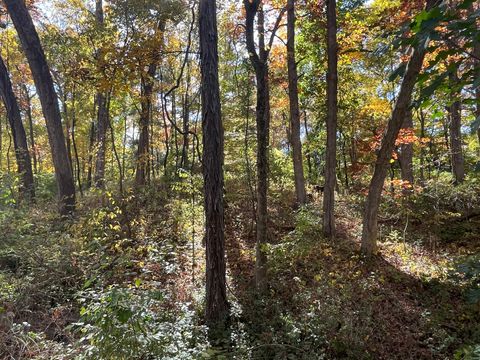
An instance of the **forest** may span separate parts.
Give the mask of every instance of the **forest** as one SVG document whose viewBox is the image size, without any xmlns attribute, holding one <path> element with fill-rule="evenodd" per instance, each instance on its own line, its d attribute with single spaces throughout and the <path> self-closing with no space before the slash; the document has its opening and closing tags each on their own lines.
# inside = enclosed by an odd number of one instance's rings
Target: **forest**
<svg viewBox="0 0 480 360">
<path fill-rule="evenodd" d="M 480 0 L 0 0 L 0 360 L 46 359 L 137 360 L 275 359 L 433 359 L 480 360 Z"/>
</svg>

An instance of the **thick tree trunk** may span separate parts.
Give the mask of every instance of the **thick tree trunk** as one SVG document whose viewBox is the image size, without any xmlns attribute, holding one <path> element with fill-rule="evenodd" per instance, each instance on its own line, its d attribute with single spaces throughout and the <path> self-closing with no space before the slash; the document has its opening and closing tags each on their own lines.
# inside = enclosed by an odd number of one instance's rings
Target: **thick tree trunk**
<svg viewBox="0 0 480 360">
<path fill-rule="evenodd" d="M 386 177 L 396 140 L 410 105 L 413 90 L 419 73 L 420 73 L 425 55 L 425 49 L 428 44 L 419 44 L 414 50 L 409 62 L 401 85 L 399 94 L 390 120 L 383 138 L 381 147 L 378 154 L 374 172 L 370 185 L 368 195 L 366 201 L 363 222 L 361 250 L 365 255 L 370 256 L 376 252 L 377 242 L 377 216 L 384 183 Z M 427 11 L 436 4 L 437 0 L 427 0 Z"/>
<path fill-rule="evenodd" d="M 323 205 L 324 216 L 323 219 L 323 231 L 325 236 L 331 238 L 335 236 L 335 228 L 334 207 L 335 195 L 336 173 L 336 149 L 337 115 L 338 110 L 337 97 L 338 80 L 337 67 L 337 53 L 338 49 L 336 37 L 337 28 L 336 25 L 336 0 L 327 0 L 327 34 L 328 62 L 327 85 L 327 119 L 326 123 L 327 133 L 327 141 L 324 190 Z"/>
<path fill-rule="evenodd" d="M 268 187 L 268 156 L 269 134 L 270 111 L 269 96 L 269 86 L 268 67 L 265 63 L 256 70 L 257 86 L 256 116 L 257 130 L 257 202 L 256 237 L 257 241 L 256 250 L 256 284 L 259 289 L 264 289 L 266 285 L 266 265 L 267 259 L 264 247 L 268 240 L 268 229 L 267 225 L 268 219 L 267 197 Z"/>
<path fill-rule="evenodd" d="M 268 241 L 267 221 L 268 221 L 267 195 L 268 187 L 268 156 L 269 134 L 270 111 L 269 96 L 268 51 L 265 47 L 265 40 L 264 15 L 261 0 L 252 1 L 248 0 L 244 0 L 244 4 L 246 12 L 246 29 L 247 49 L 249 53 L 251 62 L 255 70 L 257 86 L 256 113 L 257 147 L 257 190 L 256 225 L 256 270 L 255 275 L 257 288 L 262 292 L 266 287 L 266 276 L 267 270 L 266 265 L 267 259 L 265 251 L 265 245 Z M 254 32 L 254 21 L 258 13 L 258 22 L 257 26 L 259 51 L 258 55 L 255 47 Z"/>
<path fill-rule="evenodd" d="M 22 122 L 20 110 L 14 93 L 7 68 L 3 60 L 0 55 L 0 95 L 6 109 L 8 119 L 13 137 L 14 147 L 17 163 L 18 172 L 22 179 L 19 191 L 20 197 L 30 201 L 34 201 L 35 195 L 34 183 L 31 160 L 29 152 L 25 129 Z"/>
<path fill-rule="evenodd" d="M 105 186 L 105 168 L 106 146 L 106 136 L 108 125 L 107 94 L 100 90 L 98 90 L 96 95 L 97 107 L 97 127 L 96 125 L 95 165 L 94 184 L 96 188 L 103 189 Z M 104 27 L 104 23 L 103 0 L 96 0 L 95 14 L 97 26 L 101 29 Z M 97 56 L 98 66 L 100 74 L 104 74 L 103 68 L 104 66 L 104 62 L 103 49 L 97 49 Z"/>
<path fill-rule="evenodd" d="M 4 2 L 19 36 L 22 47 L 27 57 L 42 106 L 43 113 L 46 121 L 48 134 L 57 183 L 61 214 L 67 214 L 74 211 L 75 203 L 75 190 L 71 168 L 68 158 L 57 98 L 54 88 L 53 82 L 42 46 L 32 20 L 29 14 L 24 2 L 20 0 L 5 0 Z"/>
<path fill-rule="evenodd" d="M 135 185 L 140 186 L 144 185 L 148 182 L 150 175 L 150 150 L 149 139 L 150 135 L 149 132 L 152 103 L 153 88 L 154 82 L 153 82 L 157 67 L 156 63 L 150 63 L 146 76 L 142 76 L 141 86 L 142 90 L 141 99 L 141 109 L 139 129 L 140 133 L 137 154 L 137 165 L 135 179 Z"/>
<path fill-rule="evenodd" d="M 401 170 L 401 177 L 404 182 L 408 182 L 412 186 L 414 182 L 413 165 L 413 143 L 409 143 L 401 144 L 400 149 L 399 159 Z M 403 122 L 402 129 L 409 131 L 413 131 L 413 122 L 412 109 L 410 108 L 407 112 L 406 116 Z M 410 193 L 410 189 L 408 187 L 404 189 L 406 193 Z"/>
<path fill-rule="evenodd" d="M 463 182 L 465 178 L 465 169 L 463 152 L 462 147 L 461 122 L 461 103 L 459 99 L 460 94 L 453 94 L 456 98 L 449 108 L 450 116 L 450 145 L 451 155 L 452 173 L 454 177 L 454 183 L 458 184 Z M 454 83 L 458 82 L 458 78 L 456 74 L 452 74 L 450 78 L 453 84 Z"/>
<path fill-rule="evenodd" d="M 295 56 L 295 0 L 288 0 L 287 27 L 287 48 L 288 68 L 289 90 L 290 112 L 290 140 L 293 150 L 293 159 L 295 186 L 298 204 L 302 205 L 306 203 L 306 196 L 304 172 L 303 166 L 302 149 L 300 134 L 300 116 L 298 94 L 298 81 L 297 68 Z"/>
<path fill-rule="evenodd" d="M 206 246 L 206 319 L 210 327 L 210 335 L 215 338 L 225 329 L 228 312 L 228 304 L 226 294 L 226 269 L 224 237 L 224 214 L 223 191 L 224 181 L 223 172 L 224 150 L 224 136 L 221 115 L 220 96 L 218 72 L 218 53 L 217 44 L 218 40 L 216 16 L 216 5 L 215 0 L 201 0 L 199 10 L 200 14 L 199 19 L 201 66 L 202 112 L 203 146 L 203 166 L 206 226 L 205 240 Z"/>
</svg>

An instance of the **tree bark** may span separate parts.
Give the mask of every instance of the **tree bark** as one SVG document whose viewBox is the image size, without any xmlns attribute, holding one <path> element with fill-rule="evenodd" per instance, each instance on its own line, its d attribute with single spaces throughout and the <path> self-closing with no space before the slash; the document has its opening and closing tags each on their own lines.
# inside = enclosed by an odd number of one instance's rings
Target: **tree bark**
<svg viewBox="0 0 480 360">
<path fill-rule="evenodd" d="M 151 113 L 153 88 L 154 82 L 153 82 L 157 67 L 156 63 L 151 63 L 148 68 L 147 74 L 141 77 L 141 109 L 139 129 L 140 133 L 137 154 L 137 165 L 135 179 L 135 185 L 140 186 L 144 185 L 149 181 L 150 167 L 150 153 L 149 128 L 151 120 L 150 117 Z"/>
<path fill-rule="evenodd" d="M 75 85 L 74 88 L 72 92 L 72 119 L 71 136 L 74 153 L 76 166 L 76 171 L 77 181 L 79 189 L 81 196 L 83 196 L 83 190 L 82 185 L 81 172 L 80 161 L 78 151 L 76 140 L 75 132 L 76 128 L 76 116 L 75 97 L 76 99 Z"/>
<path fill-rule="evenodd" d="M 306 203 L 306 196 L 304 172 L 303 166 L 302 147 L 300 135 L 300 116 L 298 94 L 298 78 L 295 54 L 295 24 L 296 20 L 295 11 L 295 0 L 288 0 L 287 25 L 287 54 L 288 68 L 289 90 L 290 114 L 290 140 L 293 151 L 293 156 L 294 174 L 297 202 L 300 206 Z"/>
<path fill-rule="evenodd" d="M 108 126 L 107 122 L 108 118 L 107 107 L 106 105 L 108 101 L 107 97 L 104 93 L 98 92 L 96 97 L 97 105 L 97 115 L 96 138 L 95 151 L 96 149 L 95 163 L 94 184 L 96 188 L 103 189 L 105 186 L 105 179 L 106 135 L 107 130 Z"/>
<path fill-rule="evenodd" d="M 59 209 L 61 214 L 68 214 L 74 211 L 75 203 L 75 190 L 71 168 L 65 144 L 65 138 L 62 127 L 60 112 L 51 74 L 37 33 L 32 20 L 24 2 L 20 0 L 5 0 L 4 2 L 19 36 L 22 47 L 28 60 L 41 103 L 43 112 L 45 118 L 57 183 L 59 199 L 60 200 Z"/>
<path fill-rule="evenodd" d="M 454 177 L 454 184 L 459 184 L 463 182 L 465 178 L 465 167 L 462 146 L 461 123 L 461 108 L 460 93 L 452 94 L 455 98 L 449 109 L 450 117 L 450 147 L 451 153 L 452 173 Z M 451 74 L 450 79 L 453 85 L 458 82 L 457 74 Z"/>
<path fill-rule="evenodd" d="M 425 49 L 428 44 L 421 44 L 414 49 L 406 69 L 392 115 L 387 126 L 377 158 L 374 173 L 369 188 L 369 192 L 366 201 L 363 222 L 361 250 L 365 255 L 370 256 L 376 252 L 377 244 L 377 215 L 384 183 L 386 177 L 395 143 L 411 102 L 412 93 L 419 73 L 420 73 L 425 55 Z M 426 8 L 428 12 L 435 5 L 438 0 L 428 0 Z"/>
<path fill-rule="evenodd" d="M 250 59 L 255 71 L 257 86 L 256 113 L 257 147 L 257 202 L 256 225 L 256 265 L 255 278 L 257 288 L 261 291 L 266 289 L 267 258 L 265 250 L 265 245 L 268 241 L 268 230 L 267 226 L 268 216 L 267 198 L 268 184 L 268 154 L 270 113 L 269 90 L 268 51 L 265 46 L 265 36 L 263 5 L 261 0 L 244 0 L 244 5 L 246 12 L 246 35 L 247 49 L 249 53 Z M 259 49 L 258 54 L 255 46 L 254 33 L 254 21 L 258 13 L 258 45 Z"/>
<path fill-rule="evenodd" d="M 89 136 L 89 141 L 88 162 L 87 176 L 86 185 L 86 189 L 90 189 L 92 185 L 92 181 L 93 155 L 95 143 L 95 138 L 96 130 L 95 121 L 92 120 L 91 122 Z"/>
<path fill-rule="evenodd" d="M 224 184 L 223 168 L 224 158 L 224 135 L 221 116 L 220 94 L 218 72 L 218 41 L 215 0 L 201 0 L 199 11 L 200 52 L 201 64 L 202 114 L 203 149 L 204 200 L 206 219 L 205 228 L 206 258 L 206 319 L 210 327 L 210 335 L 215 338 L 225 329 L 228 312 L 228 305 L 226 293 L 226 264 L 225 257 L 223 188 Z"/>
<path fill-rule="evenodd" d="M 337 28 L 336 23 L 336 0 L 327 0 L 327 43 L 328 61 L 327 84 L 327 119 L 326 123 L 327 133 L 326 163 L 325 168 L 325 178 L 323 204 L 323 210 L 324 214 L 323 221 L 323 232 L 326 237 L 331 238 L 335 237 L 335 224 L 334 209 L 335 195 L 336 173 L 336 152 L 337 122 L 338 102 L 337 97 L 338 79 L 337 64 L 338 60 L 337 56 L 338 49 L 336 37 Z"/>
<path fill-rule="evenodd" d="M 94 184 L 96 188 L 102 189 L 105 188 L 105 168 L 106 146 L 106 136 L 108 125 L 107 95 L 103 91 L 99 89 L 96 94 L 97 108 L 97 124 L 96 128 L 95 163 Z M 97 25 L 99 29 L 103 29 L 104 23 L 103 0 L 96 0 L 95 16 Z M 103 49 L 97 49 L 97 56 L 98 68 L 100 75 L 104 76 L 104 62 Z"/>
<path fill-rule="evenodd" d="M 31 160 L 28 148 L 26 133 L 22 122 L 20 110 L 12 86 L 7 68 L 1 56 L 0 57 L 0 94 L 7 112 L 7 117 L 11 128 L 11 132 L 13 136 L 14 147 L 18 171 L 21 177 L 21 182 L 19 190 L 20 198 L 30 201 L 34 201 L 35 195 L 34 181 Z"/>
<path fill-rule="evenodd" d="M 32 155 L 33 163 L 33 170 L 36 175 L 38 171 L 37 166 L 37 151 L 35 143 L 35 138 L 33 128 L 33 124 L 32 107 L 31 100 L 32 98 L 29 93 L 27 85 L 23 84 L 22 83 L 22 87 L 26 101 L 27 101 L 26 108 L 26 113 L 28 121 L 29 130 L 30 146 Z"/>
</svg>

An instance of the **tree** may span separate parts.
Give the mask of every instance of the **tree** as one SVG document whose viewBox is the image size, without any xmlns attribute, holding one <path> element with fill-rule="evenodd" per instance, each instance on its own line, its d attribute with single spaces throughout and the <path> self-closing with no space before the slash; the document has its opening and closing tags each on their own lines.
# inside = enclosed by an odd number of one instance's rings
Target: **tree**
<svg viewBox="0 0 480 360">
<path fill-rule="evenodd" d="M 224 137 L 221 112 L 218 70 L 218 39 L 215 0 L 201 0 L 199 11 L 200 50 L 201 68 L 202 114 L 203 150 L 204 203 L 205 207 L 206 221 L 205 241 L 206 245 L 206 320 L 212 327 L 221 329 L 225 324 L 228 313 L 228 305 L 226 295 L 226 264 L 225 260 L 224 219 L 223 189 L 224 183 L 223 171 L 224 149 Z"/>
<path fill-rule="evenodd" d="M 452 172 L 454 179 L 454 184 L 459 184 L 463 182 L 465 178 L 465 170 L 462 146 L 461 123 L 461 106 L 460 95 L 457 90 L 452 93 L 453 100 L 448 110 L 450 119 L 449 123 L 451 160 L 452 168 Z M 455 73 L 450 73 L 449 75 L 451 83 L 451 88 L 455 89 L 459 80 L 455 69 Z"/>
<path fill-rule="evenodd" d="M 94 185 L 98 188 L 104 188 L 105 184 L 105 163 L 106 141 L 106 134 L 108 126 L 108 121 L 109 117 L 107 104 L 108 100 L 108 94 L 99 89 L 96 94 L 97 115 L 96 136 L 96 151 L 95 166 Z M 103 0 L 96 0 L 95 14 L 96 24 L 101 31 L 104 27 L 104 21 Z M 104 50 L 101 48 L 97 50 L 97 60 L 100 74 L 104 76 L 105 74 L 103 67 L 104 67 Z"/>
<path fill-rule="evenodd" d="M 268 240 L 268 231 L 267 227 L 268 217 L 267 199 L 268 185 L 268 153 L 270 121 L 270 107 L 269 74 L 268 59 L 270 50 L 272 47 L 274 37 L 279 25 L 285 9 L 282 9 L 273 28 L 269 43 L 265 44 L 265 18 L 262 0 L 244 0 L 244 6 L 246 13 L 246 22 L 245 26 L 246 36 L 246 44 L 251 63 L 255 71 L 257 89 L 256 110 L 257 152 L 257 202 L 256 225 L 256 286 L 261 290 L 265 288 L 266 284 L 266 255 L 264 247 Z M 254 36 L 255 34 L 254 27 L 255 19 L 257 16 L 258 47 L 259 48 L 257 53 Z"/>
<path fill-rule="evenodd" d="M 5 0 L 4 2 L 19 36 L 22 47 L 28 60 L 41 103 L 43 112 L 46 122 L 48 135 L 55 171 L 59 200 L 59 209 L 61 214 L 67 214 L 74 211 L 75 203 L 75 188 L 70 164 L 65 143 L 65 137 L 63 132 L 59 107 L 56 94 L 54 89 L 53 82 L 42 46 L 32 20 L 24 2 L 20 0 Z"/>
<path fill-rule="evenodd" d="M 152 104 L 154 81 L 157 70 L 157 67 L 160 57 L 157 49 L 153 48 L 150 57 L 149 55 L 150 61 L 146 73 L 141 70 L 141 93 L 140 128 L 140 134 L 137 153 L 137 163 L 135 181 L 136 185 L 145 185 L 149 177 L 150 171 L 150 147 L 149 143 L 150 137 L 150 133 L 149 129 L 151 124 Z M 162 17 L 159 21 L 155 32 L 156 36 L 160 36 L 160 47 L 163 43 L 163 34 L 165 27 L 166 18 Z"/>
<path fill-rule="evenodd" d="M 7 68 L 1 56 L 0 57 L 0 94 L 6 110 L 8 119 L 10 125 L 14 143 L 15 154 L 17 162 L 18 172 L 22 179 L 19 191 L 21 197 L 33 201 L 35 197 L 35 190 L 34 183 L 31 160 L 28 148 L 26 133 L 22 122 L 20 110 L 12 86 Z"/>
<path fill-rule="evenodd" d="M 422 68 L 429 40 L 429 37 L 424 35 L 429 29 L 428 15 L 426 21 L 421 18 L 418 25 L 425 32 L 419 31 L 416 35 L 417 43 L 408 62 L 392 115 L 388 123 L 386 131 L 383 137 L 380 149 L 378 153 L 373 176 L 370 183 L 368 195 L 366 200 L 363 220 L 362 239 L 361 248 L 363 253 L 369 256 L 376 252 L 377 229 L 377 215 L 384 183 L 398 134 L 409 109 L 413 90 L 418 76 Z M 426 9 L 432 17 L 434 16 L 431 10 L 438 0 L 427 0 Z"/>
<path fill-rule="evenodd" d="M 295 53 L 295 24 L 296 20 L 295 11 L 295 0 L 288 0 L 287 21 L 287 54 L 288 68 L 289 94 L 291 139 L 291 143 L 293 152 L 293 158 L 295 185 L 297 199 L 297 203 L 301 205 L 306 204 L 306 196 L 304 172 L 303 168 L 302 149 L 300 134 L 300 117 L 298 93 L 298 82 L 297 67 Z"/>
<path fill-rule="evenodd" d="M 338 49 L 336 37 L 337 28 L 336 21 L 336 0 L 327 0 L 327 46 L 328 60 L 327 83 L 327 138 L 324 193 L 323 204 L 324 217 L 323 218 L 323 230 L 326 237 L 335 237 L 335 231 L 334 204 L 335 198 L 336 170 L 336 148 L 337 126 L 337 116 L 338 108 L 337 99 L 338 77 L 337 69 L 338 57 L 337 53 Z"/>
</svg>

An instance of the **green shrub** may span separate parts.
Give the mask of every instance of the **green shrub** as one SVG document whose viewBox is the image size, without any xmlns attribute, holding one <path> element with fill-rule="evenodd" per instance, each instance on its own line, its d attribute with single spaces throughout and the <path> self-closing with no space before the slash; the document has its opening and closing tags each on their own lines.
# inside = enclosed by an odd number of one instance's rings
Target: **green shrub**
<svg viewBox="0 0 480 360">
<path fill-rule="evenodd" d="M 159 291 L 148 291 L 135 288 L 124 288 L 117 286 L 112 286 L 103 291 L 97 289 L 83 293 L 80 300 L 83 304 L 81 311 L 81 321 L 75 324 L 83 336 L 80 341 L 83 345 L 84 355 L 80 358 L 91 359 L 113 359 L 117 360 L 128 359 L 191 359 L 200 358 L 202 353 L 207 349 L 206 328 L 196 324 L 196 319 L 193 312 L 185 305 L 173 310 L 166 305 L 166 295 Z"/>
</svg>

